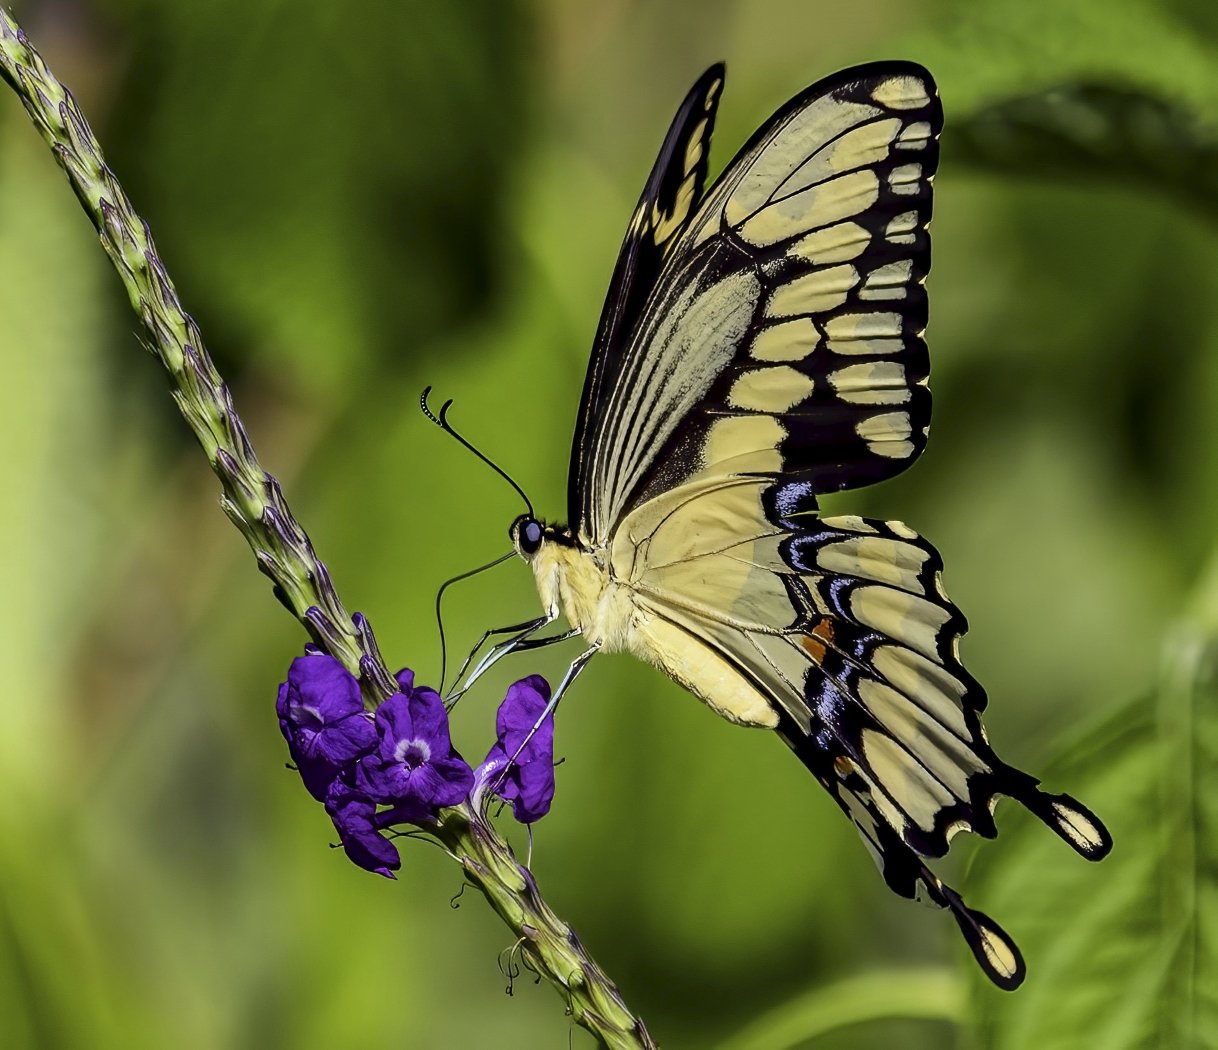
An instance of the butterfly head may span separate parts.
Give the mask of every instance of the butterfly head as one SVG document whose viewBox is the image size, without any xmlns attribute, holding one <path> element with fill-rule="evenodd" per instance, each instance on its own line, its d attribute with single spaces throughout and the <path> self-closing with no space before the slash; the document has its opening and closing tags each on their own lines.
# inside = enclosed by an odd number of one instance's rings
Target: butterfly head
<svg viewBox="0 0 1218 1050">
<path fill-rule="evenodd" d="M 547 531 L 543 524 L 530 514 L 522 514 L 514 520 L 509 530 L 509 536 L 518 555 L 527 561 L 531 560 L 540 548 L 546 536 Z"/>
<path fill-rule="evenodd" d="M 530 512 L 519 516 L 512 523 L 509 530 L 509 536 L 516 553 L 526 561 L 533 561 L 540 550 L 547 545 L 551 551 L 562 549 L 577 552 L 581 551 L 580 545 L 569 528 L 561 525 L 547 524 L 538 519 Z"/>
</svg>

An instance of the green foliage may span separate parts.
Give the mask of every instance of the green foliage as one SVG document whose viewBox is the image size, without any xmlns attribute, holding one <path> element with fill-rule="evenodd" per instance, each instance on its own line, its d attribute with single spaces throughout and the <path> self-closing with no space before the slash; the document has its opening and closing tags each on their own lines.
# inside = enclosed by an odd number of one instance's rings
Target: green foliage
<svg viewBox="0 0 1218 1050">
<path fill-rule="evenodd" d="M 1218 130 L 1204 127 L 1184 108 L 1136 90 L 1108 85 L 1070 83 L 1033 95 L 1016 98 L 986 107 L 955 129 L 954 146 L 964 160 L 996 170 L 1106 182 L 1126 182 L 1192 204 L 1199 212 L 1218 219 Z"/>
<path fill-rule="evenodd" d="M 505 550 L 511 493 L 413 411 L 424 384 L 458 400 L 453 419 L 519 478 L 548 517 L 562 516 L 567 446 L 591 334 L 622 229 L 674 104 L 701 67 L 726 56 L 730 71 L 713 168 L 787 95 L 848 62 L 901 55 L 927 62 L 939 80 L 948 114 L 930 283 L 936 417 L 927 455 L 904 478 L 836 501 L 831 510 L 903 518 L 943 550 L 948 590 L 973 623 L 963 655 L 993 697 L 987 720 L 998 752 L 1087 801 L 1115 830 L 1113 857 L 1092 867 L 1002 805 L 999 841 L 981 844 L 962 888 L 1022 943 L 1030 976 L 1020 993 L 975 992 L 980 1047 L 1073 1046 L 1187 1045 L 1185 1024 L 1205 1036 L 1215 846 L 1204 809 L 1212 685 L 1178 649 L 1162 695 L 1129 708 L 1159 678 L 1162 643 L 1214 546 L 1218 516 L 1218 256 L 1210 194 L 1218 21 L 1201 2 L 806 3 L 677 5 L 361 5 L 109 0 L 71 5 L 78 20 L 33 17 L 43 4 L 15 4 L 55 68 L 77 91 L 234 391 L 269 470 L 279 475 L 347 602 L 371 615 L 387 660 L 437 674 L 431 603 L 438 581 Z M 0 97 L 0 283 L 5 581 L 0 759 L 0 1040 L 6 1046 L 346 1046 L 562 1045 L 568 1033 L 550 992 L 520 981 L 509 999 L 494 965 L 503 930 L 479 901 L 450 912 L 456 874 L 435 851 L 409 850 L 398 886 L 361 875 L 324 848 L 331 831 L 288 774 L 269 704 L 300 638 L 215 505 L 216 485 L 176 417 L 85 221 L 20 110 Z M 763 1018 L 771 1045 L 943 1047 L 947 1022 L 893 1021 L 919 983 L 971 965 L 943 914 L 891 899 L 848 825 L 774 739 L 725 726 L 651 671 L 624 657 L 595 661 L 560 716 L 557 809 L 538 830 L 533 862 L 542 886 L 666 1047 L 707 1047 Z M 451 594 L 450 643 L 459 651 L 484 629 L 531 616 L 536 600 L 524 569 L 512 564 Z M 455 737 L 469 757 L 489 745 L 495 685 L 463 702 Z M 563 653 L 504 670 L 559 672 Z"/>
<path fill-rule="evenodd" d="M 905 43 L 911 52 L 933 70 L 950 102 L 948 117 L 972 114 L 1001 101 L 1071 82 L 1096 83 L 1136 90 L 1177 103 L 1196 115 L 1213 112 L 1211 102 L 1218 87 L 1215 40 L 1206 4 L 1183 2 L 1159 3 L 1154 0 L 1044 0 L 1029 3 L 1018 0 L 992 0 L 983 4 L 957 0 L 945 5 L 944 18 L 924 28 Z"/>
<path fill-rule="evenodd" d="M 864 975 L 815 988 L 750 1023 L 744 1031 L 722 1045 L 721 1050 L 775 1050 L 812 1044 L 824 1046 L 824 1037 L 852 1026 L 891 1019 L 958 1023 L 963 1012 L 962 984 L 952 972 L 925 969 L 908 973 L 877 970 Z"/>
<path fill-rule="evenodd" d="M 1046 771 L 1046 776 L 1090 798 L 1102 799 L 1118 847 L 1099 880 L 1083 869 L 1056 864 L 1057 846 L 1023 819 L 1012 820 L 1003 864 L 981 854 L 974 876 L 979 887 L 1040 967 L 1018 1000 L 979 990 L 976 999 L 986 1046 L 1001 1050 L 1069 1048 L 1083 1045 L 1121 1050 L 1148 1047 L 1210 1047 L 1218 1045 L 1218 875 L 1214 847 L 1218 829 L 1218 573 L 1211 570 L 1194 614 L 1169 635 L 1160 683 L 1153 694 L 1121 707 L 1088 735 L 1076 737 L 1062 759 Z"/>
</svg>

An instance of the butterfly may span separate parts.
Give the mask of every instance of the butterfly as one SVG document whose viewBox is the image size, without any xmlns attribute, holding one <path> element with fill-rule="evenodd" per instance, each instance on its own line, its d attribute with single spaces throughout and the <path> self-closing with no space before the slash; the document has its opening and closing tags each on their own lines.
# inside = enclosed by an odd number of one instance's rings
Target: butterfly
<svg viewBox="0 0 1218 1050">
<path fill-rule="evenodd" d="M 980 723 L 987 695 L 958 658 L 965 619 L 940 586 L 941 558 L 933 546 L 902 522 L 819 514 L 817 496 L 883 481 L 909 468 L 925 447 L 931 404 L 926 343 L 928 230 L 943 113 L 933 80 L 919 64 L 893 61 L 857 66 L 823 79 L 787 102 L 759 129 L 707 190 L 708 149 L 725 71 L 712 66 L 691 89 L 676 114 L 630 222 L 599 324 L 580 406 L 570 462 L 568 525 L 546 524 L 528 512 L 510 526 L 515 551 L 531 565 L 545 612 L 496 651 L 545 644 L 536 631 L 562 614 L 588 645 L 556 692 L 557 697 L 595 652 L 628 651 L 659 668 L 732 723 L 774 729 L 852 821 L 894 892 L 948 908 L 985 973 L 1002 989 L 1022 982 L 1026 966 L 1012 938 L 928 869 L 960 830 L 995 837 L 994 807 L 999 795 L 1018 800 L 1084 857 L 1098 861 L 1112 846 L 1101 821 L 1071 796 L 1040 791 L 1036 778 L 1000 760 Z"/>
</svg>

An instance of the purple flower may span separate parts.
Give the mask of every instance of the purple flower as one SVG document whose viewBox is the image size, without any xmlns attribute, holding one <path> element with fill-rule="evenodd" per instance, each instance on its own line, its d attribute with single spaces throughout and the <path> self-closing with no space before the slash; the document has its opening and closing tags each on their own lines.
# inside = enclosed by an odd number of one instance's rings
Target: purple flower
<svg viewBox="0 0 1218 1050">
<path fill-rule="evenodd" d="M 377 735 L 371 717 L 364 711 L 358 682 L 339 661 L 326 654 L 311 654 L 295 659 L 291 664 L 287 680 L 280 687 L 276 708 L 281 730 L 288 743 L 290 752 L 310 793 L 319 800 L 325 801 L 328 789 L 343 768 L 374 747 Z"/>
<path fill-rule="evenodd" d="M 339 834 L 342 845 L 349 859 L 362 868 L 389 878 L 395 878 L 392 872 L 400 867 L 400 857 L 397 848 L 380 833 L 377 828 L 375 804 L 340 780 L 334 780 L 325 798 L 325 807 Z"/>
<path fill-rule="evenodd" d="M 549 812 L 555 789 L 553 750 L 554 722 L 552 712 L 537 726 L 550 698 L 549 684 L 540 676 L 530 676 L 511 685 L 496 715 L 497 740 L 475 774 L 480 788 L 488 785 L 493 792 L 511 803 L 514 817 L 522 823 L 532 824 Z"/>
<path fill-rule="evenodd" d="M 392 806 L 392 815 L 383 815 L 384 824 L 399 821 L 417 822 L 432 819 L 439 807 L 459 804 L 466 798 L 473 782 L 473 771 L 451 745 L 447 713 L 439 694 L 427 687 L 413 688 L 413 674 L 405 670 L 396 677 L 403 690 L 387 699 L 375 712 L 375 725 L 378 741 L 375 749 L 360 760 L 355 773 L 355 786 L 372 801 Z"/>
</svg>

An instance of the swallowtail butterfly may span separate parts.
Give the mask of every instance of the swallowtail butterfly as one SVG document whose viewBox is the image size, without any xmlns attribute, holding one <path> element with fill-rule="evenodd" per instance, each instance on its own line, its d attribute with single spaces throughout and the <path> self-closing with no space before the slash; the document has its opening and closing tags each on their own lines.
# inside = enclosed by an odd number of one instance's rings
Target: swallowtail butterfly
<svg viewBox="0 0 1218 1050">
<path fill-rule="evenodd" d="M 628 651 L 660 668 L 730 722 L 774 729 L 854 823 L 894 892 L 949 908 L 985 973 L 1002 989 L 1018 987 L 1026 971 L 1018 949 L 1002 929 L 931 872 L 924 859 L 943 856 L 957 831 L 994 837 L 996 797 L 1014 797 L 1089 860 L 1105 857 L 1112 843 L 1102 823 L 1073 798 L 1041 792 L 1034 777 L 1001 761 L 987 741 L 980 718 L 987 696 L 957 655 L 966 620 L 941 588 L 941 556 L 903 522 L 819 515 L 817 496 L 889 479 L 910 466 L 924 448 L 930 416 L 926 327 L 930 213 L 943 112 L 931 76 L 916 63 L 882 62 L 841 71 L 798 94 L 765 123 L 706 191 L 709 143 L 725 72 L 719 64 L 700 77 L 679 108 L 628 228 L 601 318 L 585 383 L 570 464 L 568 526 L 519 517 L 510 528 L 515 549 L 532 567 L 546 614 L 497 650 L 539 645 L 536 629 L 563 614 L 589 644 L 563 686 L 595 651 Z"/>
</svg>

